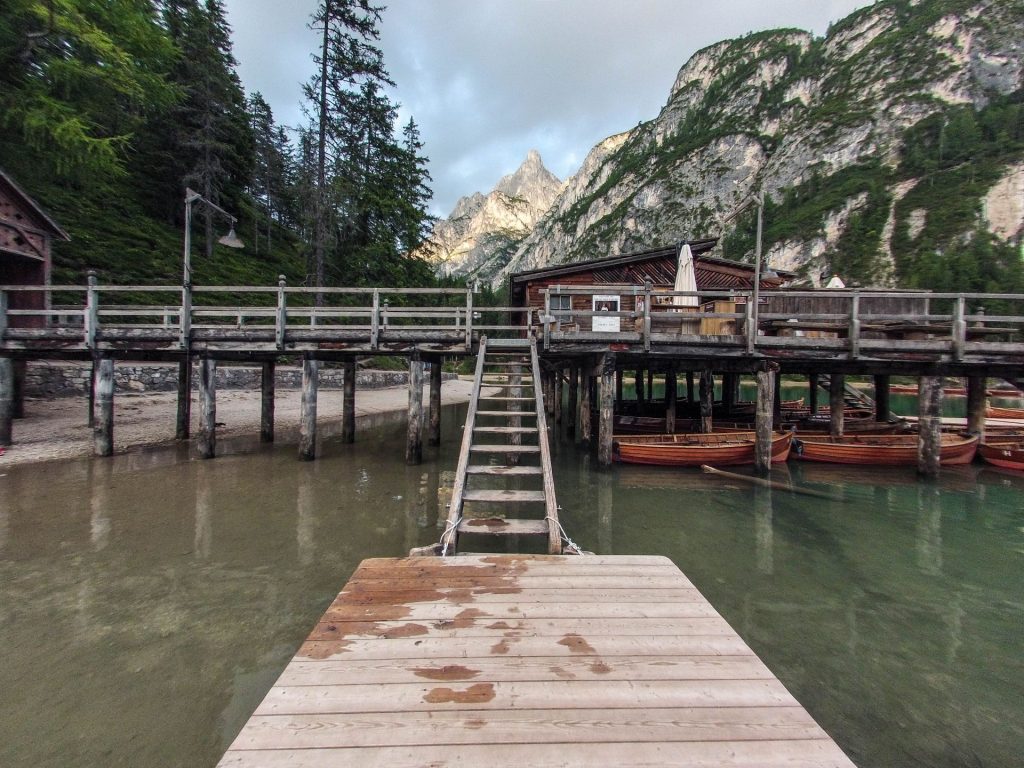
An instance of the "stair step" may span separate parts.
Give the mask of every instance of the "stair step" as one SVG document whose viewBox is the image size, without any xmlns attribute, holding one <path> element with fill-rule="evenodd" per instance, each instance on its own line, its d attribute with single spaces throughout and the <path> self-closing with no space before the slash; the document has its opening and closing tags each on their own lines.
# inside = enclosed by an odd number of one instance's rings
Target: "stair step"
<svg viewBox="0 0 1024 768">
<path fill-rule="evenodd" d="M 521 339 L 488 339 L 487 346 L 487 355 L 499 350 L 524 349 L 529 349 L 531 345 L 531 341 L 528 337 Z"/>
<path fill-rule="evenodd" d="M 463 502 L 495 502 L 504 503 L 545 502 L 545 496 L 543 491 L 535 490 L 488 489 L 464 490 L 463 497 Z"/>
<path fill-rule="evenodd" d="M 519 367 L 525 369 L 529 369 L 529 363 L 526 361 L 485 361 L 485 367 L 493 367 L 508 368 Z"/>
<path fill-rule="evenodd" d="M 523 453 L 540 453 L 540 447 L 536 445 L 504 445 L 480 444 L 471 446 L 471 452 L 484 453 L 508 454 Z"/>
<path fill-rule="evenodd" d="M 492 434 L 534 434 L 538 432 L 538 428 L 533 427 L 492 426 L 481 426 L 479 427 L 474 427 L 474 432 Z"/>
<path fill-rule="evenodd" d="M 513 476 L 537 476 L 542 475 L 542 468 L 538 466 L 485 465 L 469 465 L 467 468 L 467 474 L 480 475 Z"/>
<path fill-rule="evenodd" d="M 459 523 L 458 530 L 460 534 L 515 535 L 528 535 L 547 536 L 549 531 L 547 520 L 512 519 L 498 518 L 465 518 Z"/>
<path fill-rule="evenodd" d="M 520 376 L 518 383 L 511 380 L 515 377 L 510 374 L 483 374 L 482 379 L 484 383 L 492 382 L 499 379 L 501 384 L 507 382 L 509 383 L 526 385 L 532 383 L 533 380 L 531 376 Z"/>
<path fill-rule="evenodd" d="M 481 400 L 485 399 L 489 400 L 493 400 L 513 402 L 519 401 L 520 402 L 534 402 L 536 398 L 532 397 L 497 396 L 481 394 L 479 398 Z"/>
<path fill-rule="evenodd" d="M 533 410 L 513 411 L 500 411 L 478 410 L 476 413 L 477 416 L 500 417 L 532 417 L 536 418 L 536 414 Z"/>
</svg>

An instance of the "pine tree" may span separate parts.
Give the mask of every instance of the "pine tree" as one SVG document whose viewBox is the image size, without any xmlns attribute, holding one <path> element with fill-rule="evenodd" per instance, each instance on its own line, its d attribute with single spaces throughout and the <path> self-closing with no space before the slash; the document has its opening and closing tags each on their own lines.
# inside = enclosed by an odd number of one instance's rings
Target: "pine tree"
<svg viewBox="0 0 1024 768">
<path fill-rule="evenodd" d="M 358 133 L 358 107 L 360 88 L 363 83 L 393 84 L 384 67 L 382 52 L 370 43 L 380 37 L 377 28 L 383 8 L 369 4 L 369 0 L 322 0 L 314 14 L 311 27 L 320 32 L 321 46 L 313 58 L 319 70 L 305 87 L 316 150 L 312 258 L 312 282 L 319 287 L 324 284 L 328 252 L 335 241 L 339 224 L 337 212 L 343 206 L 346 190 L 338 189 L 343 170 L 352 167 L 351 151 Z M 350 217 L 341 227 L 351 227 L 352 221 Z"/>
</svg>

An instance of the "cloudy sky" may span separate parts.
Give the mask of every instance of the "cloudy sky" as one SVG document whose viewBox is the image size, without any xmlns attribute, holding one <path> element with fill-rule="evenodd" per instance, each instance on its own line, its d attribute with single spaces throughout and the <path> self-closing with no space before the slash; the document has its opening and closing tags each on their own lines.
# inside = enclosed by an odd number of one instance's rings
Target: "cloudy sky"
<svg viewBox="0 0 1024 768">
<path fill-rule="evenodd" d="M 772 27 L 798 27 L 823 35 L 829 23 L 870 2 L 864 0 L 409 0 L 379 0 L 387 9 L 382 17 L 380 46 L 397 87 L 392 97 L 402 105 L 402 122 L 412 115 L 420 126 L 433 178 L 433 213 L 446 217 L 460 196 L 491 189 L 501 176 L 516 169 L 531 148 L 538 148 L 548 168 L 562 179 L 575 172 L 591 147 L 601 140 L 657 115 L 680 68 L 695 51 L 717 41 Z M 317 0 L 225 0 L 241 77 L 247 91 L 262 91 L 281 123 L 294 126 L 301 122 L 301 84 L 312 72 L 311 52 L 318 41 L 307 25 Z"/>
</svg>

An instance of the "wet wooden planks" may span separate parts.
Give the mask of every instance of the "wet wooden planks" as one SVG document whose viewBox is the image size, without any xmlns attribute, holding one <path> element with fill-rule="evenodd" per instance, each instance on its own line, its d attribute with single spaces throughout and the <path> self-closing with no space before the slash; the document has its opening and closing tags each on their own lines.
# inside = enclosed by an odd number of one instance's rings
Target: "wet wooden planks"
<svg viewBox="0 0 1024 768">
<path fill-rule="evenodd" d="M 853 766 L 843 753 L 671 562 L 661 557 L 477 555 L 448 558 L 371 559 L 363 562 L 225 754 L 220 766 L 489 766 Z"/>
</svg>

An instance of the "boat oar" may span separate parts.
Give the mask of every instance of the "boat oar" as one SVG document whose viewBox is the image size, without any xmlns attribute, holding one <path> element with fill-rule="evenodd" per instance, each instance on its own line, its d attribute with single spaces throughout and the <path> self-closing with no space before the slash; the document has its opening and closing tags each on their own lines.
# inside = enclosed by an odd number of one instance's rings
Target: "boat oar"
<svg viewBox="0 0 1024 768">
<path fill-rule="evenodd" d="M 708 465 L 701 465 L 702 471 L 719 476 L 746 482 L 755 485 L 826 499 L 834 501 L 844 501 L 843 497 L 817 490 L 788 485 L 774 481 L 730 472 L 717 469 Z"/>
</svg>

